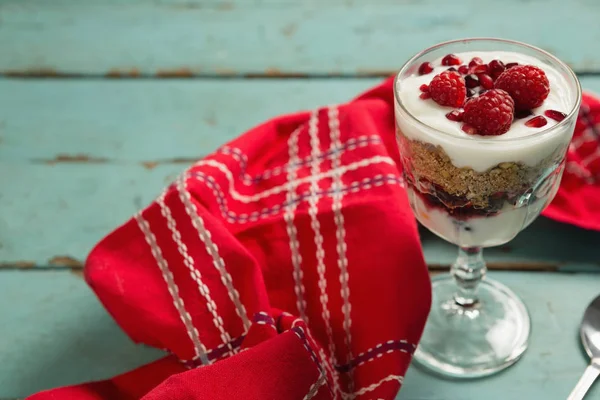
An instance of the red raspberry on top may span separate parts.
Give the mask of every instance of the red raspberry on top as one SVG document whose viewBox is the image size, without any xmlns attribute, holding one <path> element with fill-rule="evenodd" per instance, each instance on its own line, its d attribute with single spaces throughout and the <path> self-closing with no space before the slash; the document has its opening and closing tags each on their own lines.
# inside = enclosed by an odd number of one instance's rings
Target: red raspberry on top
<svg viewBox="0 0 600 400">
<path fill-rule="evenodd" d="M 514 101 L 506 91 L 498 89 L 493 89 L 487 91 L 479 96 L 471 98 L 465 105 L 463 117 L 463 121 L 476 129 L 476 133 L 480 135 L 500 135 L 505 133 L 509 130 L 514 117 Z"/>
<path fill-rule="evenodd" d="M 429 93 L 432 99 L 437 103 L 443 106 L 458 107 L 462 106 L 466 98 L 466 87 L 464 79 L 458 72 L 446 71 L 435 76 L 432 80 L 429 86 Z"/>
<path fill-rule="evenodd" d="M 514 100 L 516 109 L 522 110 L 535 108 L 541 106 L 543 102 L 548 96 L 550 89 L 549 81 L 543 70 L 535 66 L 529 65 L 516 65 L 500 74 L 495 83 L 495 88 L 501 89 L 509 93 Z"/>
</svg>

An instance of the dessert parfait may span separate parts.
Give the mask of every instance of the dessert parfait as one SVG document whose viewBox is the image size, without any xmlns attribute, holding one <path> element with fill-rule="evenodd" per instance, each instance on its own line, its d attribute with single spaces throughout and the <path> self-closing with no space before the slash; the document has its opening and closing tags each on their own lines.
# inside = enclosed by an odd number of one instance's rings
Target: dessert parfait
<svg viewBox="0 0 600 400">
<path fill-rule="evenodd" d="M 467 378 L 480 377 L 500 371 L 517 361 L 527 347 L 530 330 L 530 318 L 524 303 L 506 286 L 487 277 L 481 248 L 505 244 L 536 218 L 554 196 L 564 168 L 565 155 L 573 133 L 582 92 L 575 74 L 561 61 L 540 49 L 521 43 L 497 39 L 467 39 L 444 43 L 425 50 L 408 61 L 399 73 L 394 86 L 397 136 L 404 175 L 411 205 L 418 220 L 431 231 L 459 247 L 458 256 L 447 275 L 436 275 L 432 280 L 432 308 L 415 356 L 416 363 L 444 376 Z"/>
<path fill-rule="evenodd" d="M 575 104 L 575 93 L 571 93 L 564 74 L 540 58 L 513 51 L 469 51 L 448 54 L 416 64 L 403 75 L 399 75 L 395 88 L 397 97 L 396 107 L 397 135 L 412 207 L 419 221 L 444 239 L 461 246 L 493 246 L 506 243 L 535 218 L 554 196 L 564 165 L 564 156 L 573 132 L 572 123 L 562 123 Z"/>
</svg>

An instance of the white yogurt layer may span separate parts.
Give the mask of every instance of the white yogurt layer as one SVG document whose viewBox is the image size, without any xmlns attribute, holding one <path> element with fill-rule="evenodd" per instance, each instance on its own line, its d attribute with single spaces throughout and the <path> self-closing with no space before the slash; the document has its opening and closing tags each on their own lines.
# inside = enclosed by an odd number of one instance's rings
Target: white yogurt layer
<svg viewBox="0 0 600 400">
<path fill-rule="evenodd" d="M 534 135 L 553 127 L 557 122 L 549 118 L 547 125 L 541 128 L 526 127 L 524 123 L 534 116 L 515 121 L 507 133 L 497 136 L 489 136 L 469 135 L 462 131 L 460 122 L 451 121 L 444 116 L 454 108 L 441 106 L 430 99 L 425 100 L 418 98 L 421 92 L 419 88 L 422 84 L 429 84 L 435 75 L 450 68 L 441 64 L 441 59 L 431 61 L 435 68 L 432 73 L 420 76 L 416 73 L 408 76 L 400 77 L 396 84 L 397 94 L 405 110 L 396 101 L 395 110 L 398 128 L 409 138 L 441 146 L 457 167 L 469 167 L 477 171 L 482 172 L 503 162 L 511 161 L 523 163 L 533 167 L 560 147 L 565 147 L 570 140 L 573 132 L 573 124 L 562 124 L 560 128 L 551 130 L 542 135 Z M 465 65 L 474 57 L 480 57 L 486 64 L 496 58 L 506 63 L 516 62 L 522 65 L 528 64 L 537 66 L 544 70 L 550 83 L 550 94 L 541 107 L 533 110 L 534 115 L 542 115 L 547 110 L 555 110 L 569 114 L 576 102 L 576 88 L 571 88 L 565 77 L 557 70 L 545 62 L 530 56 L 514 52 L 479 52 L 456 53 Z M 420 124 L 409 117 L 406 111 L 422 123 Z"/>
</svg>

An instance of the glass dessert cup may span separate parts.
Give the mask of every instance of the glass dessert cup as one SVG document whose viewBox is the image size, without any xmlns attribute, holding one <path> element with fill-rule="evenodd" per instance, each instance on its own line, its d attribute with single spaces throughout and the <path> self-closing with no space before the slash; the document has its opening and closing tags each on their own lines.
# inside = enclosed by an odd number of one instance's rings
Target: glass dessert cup
<svg viewBox="0 0 600 400">
<path fill-rule="evenodd" d="M 441 238 L 458 246 L 458 256 L 449 273 L 432 278 L 433 294 L 432 308 L 422 338 L 415 354 L 415 363 L 439 375 L 457 378 L 473 378 L 486 376 L 500 371 L 516 362 L 526 350 L 531 327 L 529 314 L 523 302 L 507 287 L 486 277 L 486 266 L 482 256 L 482 248 L 506 244 L 532 222 L 554 198 L 565 166 L 565 155 L 573 133 L 581 98 L 580 85 L 573 71 L 558 59 L 542 50 L 522 43 L 497 39 L 478 38 L 446 42 L 425 50 L 408 61 L 398 74 L 394 85 L 396 129 L 404 177 L 411 206 L 418 221 Z M 531 57 L 556 72 L 560 81 L 549 83 L 565 89 L 559 92 L 568 108 L 561 111 L 567 116 L 555 124 L 528 134 L 499 136 L 455 135 L 433 127 L 403 101 L 414 89 L 407 83 L 423 63 L 438 60 L 448 54 L 491 51 L 516 53 Z M 543 105 L 534 111 L 543 112 Z"/>
</svg>

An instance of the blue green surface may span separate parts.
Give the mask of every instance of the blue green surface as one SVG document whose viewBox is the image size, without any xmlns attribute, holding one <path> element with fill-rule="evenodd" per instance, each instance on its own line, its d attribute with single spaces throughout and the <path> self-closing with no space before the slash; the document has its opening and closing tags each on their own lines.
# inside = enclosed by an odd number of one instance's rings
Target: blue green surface
<svg viewBox="0 0 600 400">
<path fill-rule="evenodd" d="M 352 1 L 232 0 L 85 0 L 5 0 L 0 5 L 0 153 L 0 399 L 17 399 L 44 388 L 113 376 L 161 356 L 162 352 L 133 344 L 109 317 L 76 271 L 92 245 L 157 195 L 188 163 L 263 120 L 279 114 L 350 99 L 396 69 L 414 52 L 442 40 L 471 36 L 503 36 L 542 46 L 571 64 L 581 75 L 583 88 L 600 92 L 600 57 L 597 44 L 600 39 L 600 3 L 592 0 L 435 1 L 390 0 Z M 523 297 L 533 316 L 532 344 L 524 359 L 502 374 L 478 381 L 454 382 L 437 379 L 411 367 L 398 399 L 457 400 L 493 399 L 564 399 L 587 364 L 577 340 L 577 326 L 587 303 L 600 292 L 600 233 L 586 231 L 541 218 L 508 245 L 485 251 L 493 274 Z M 454 247 L 423 231 L 423 242 L 427 260 L 435 269 L 449 264 L 455 255 Z M 600 397 L 599 388 L 589 398 Z"/>
</svg>

